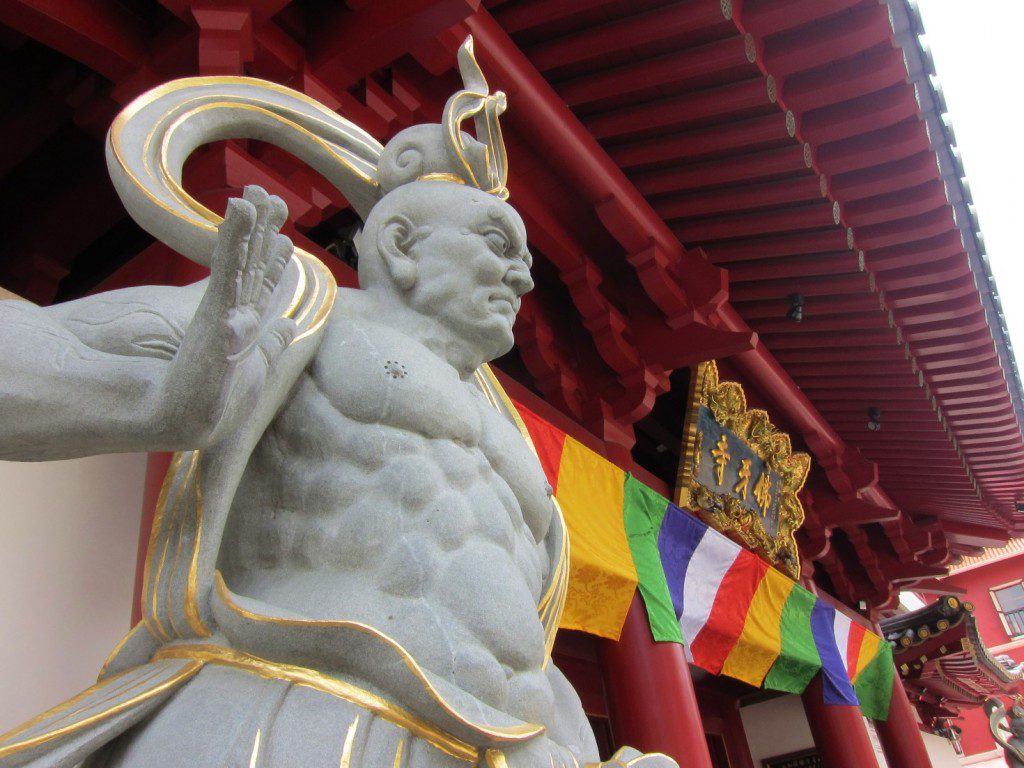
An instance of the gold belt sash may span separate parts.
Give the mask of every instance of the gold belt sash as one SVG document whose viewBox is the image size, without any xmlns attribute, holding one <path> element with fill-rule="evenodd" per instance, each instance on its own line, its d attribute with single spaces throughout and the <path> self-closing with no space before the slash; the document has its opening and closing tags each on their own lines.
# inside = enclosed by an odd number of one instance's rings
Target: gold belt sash
<svg viewBox="0 0 1024 768">
<path fill-rule="evenodd" d="M 349 682 L 331 677 L 313 669 L 270 661 L 224 646 L 209 644 L 186 644 L 163 647 L 153 655 L 153 661 L 172 659 L 184 659 L 233 667 L 247 671 L 267 679 L 281 680 L 315 689 L 354 704 L 406 730 L 455 758 L 476 764 L 481 754 L 478 748 L 451 735 L 382 697 Z"/>
</svg>

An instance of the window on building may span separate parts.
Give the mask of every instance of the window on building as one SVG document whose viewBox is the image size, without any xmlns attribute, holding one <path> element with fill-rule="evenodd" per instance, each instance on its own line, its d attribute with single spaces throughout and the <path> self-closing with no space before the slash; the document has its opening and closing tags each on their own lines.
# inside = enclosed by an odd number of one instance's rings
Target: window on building
<svg viewBox="0 0 1024 768">
<path fill-rule="evenodd" d="M 1004 627 L 1009 635 L 1014 636 L 1024 635 L 1024 584 L 1018 582 L 995 588 L 990 590 L 994 603 L 1003 623 Z"/>
</svg>

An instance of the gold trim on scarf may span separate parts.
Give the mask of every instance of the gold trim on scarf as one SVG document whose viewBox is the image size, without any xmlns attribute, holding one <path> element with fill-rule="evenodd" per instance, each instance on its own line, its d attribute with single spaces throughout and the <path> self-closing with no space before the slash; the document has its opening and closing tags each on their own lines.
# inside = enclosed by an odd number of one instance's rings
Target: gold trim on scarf
<svg viewBox="0 0 1024 768">
<path fill-rule="evenodd" d="M 202 666 L 199 661 L 185 664 L 166 679 L 121 701 L 117 701 L 120 697 L 128 695 L 136 688 L 141 687 L 168 671 L 164 669 L 133 668 L 112 676 L 92 686 L 79 694 L 10 731 L 0 735 L 1 744 L 55 717 L 54 726 L 90 709 L 110 701 L 116 702 L 99 712 L 14 743 L 0 746 L 0 760 L 17 753 L 40 745 L 75 732 L 134 707 L 143 701 L 177 686 L 197 673 Z M 103 691 L 105 697 L 95 702 L 89 702 L 88 698 Z M 140 679 L 132 679 L 130 675 L 141 671 L 144 676 Z"/>
<path fill-rule="evenodd" d="M 508 727 L 494 726 L 472 722 L 455 710 L 436 689 L 416 660 L 399 642 L 370 625 L 348 620 L 330 620 L 292 619 L 262 615 L 246 609 L 236 603 L 220 572 L 216 571 L 214 576 L 216 592 L 226 607 L 237 614 L 252 621 L 280 626 L 305 627 L 329 627 L 352 630 L 370 635 L 394 651 L 413 675 L 417 678 L 428 694 L 447 715 L 468 728 L 494 741 L 509 742 L 519 742 L 531 739 L 545 732 L 545 726 L 531 723 Z"/>
<path fill-rule="evenodd" d="M 556 562 L 552 566 L 552 577 L 548 588 L 538 604 L 538 613 L 541 620 L 545 636 L 545 669 L 549 662 L 555 639 L 564 610 L 568 588 L 569 574 L 570 544 L 568 532 L 562 511 L 556 499 L 552 495 L 551 500 L 555 510 L 554 518 L 551 523 L 560 527 L 562 533 L 560 546 Z M 502 410 L 494 400 L 491 390 L 496 394 L 519 430 L 531 451 L 539 458 L 539 454 L 526 426 L 514 403 L 508 395 L 488 364 L 484 364 L 477 372 L 477 377 L 488 398 L 497 410 Z"/>
<path fill-rule="evenodd" d="M 406 730 L 455 758 L 473 763 L 479 758 L 477 748 L 447 733 L 382 697 L 348 682 L 331 677 L 315 670 L 299 666 L 274 662 L 223 646 L 208 644 L 168 645 L 152 656 L 154 661 L 168 659 L 188 659 L 202 664 L 209 663 L 232 667 L 250 672 L 266 679 L 281 680 L 315 689 L 354 704 Z"/>
</svg>

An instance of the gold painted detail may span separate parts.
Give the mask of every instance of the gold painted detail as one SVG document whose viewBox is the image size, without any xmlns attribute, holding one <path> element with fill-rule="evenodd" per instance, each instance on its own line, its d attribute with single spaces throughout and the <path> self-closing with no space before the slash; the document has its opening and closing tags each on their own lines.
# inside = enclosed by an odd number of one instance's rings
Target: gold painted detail
<svg viewBox="0 0 1024 768">
<path fill-rule="evenodd" d="M 145 625 L 144 621 L 140 621 L 131 628 L 118 642 L 109 654 L 102 665 L 97 677 L 98 682 L 103 680 L 107 675 L 107 670 L 130 640 L 134 637 L 137 632 L 143 629 Z"/>
<path fill-rule="evenodd" d="M 213 236 L 222 218 L 191 197 L 181 186 L 181 170 L 188 153 L 208 122 L 203 115 L 212 109 L 231 114 L 231 135 L 213 138 L 265 138 L 267 125 L 274 125 L 286 149 L 300 148 L 308 160 L 351 199 L 358 198 L 364 213 L 380 193 L 375 177 L 377 161 L 384 148 L 369 134 L 306 95 L 277 84 L 247 77 L 201 77 L 178 79 L 140 95 L 115 118 L 108 136 L 109 170 L 116 183 L 127 183 L 141 195 L 139 202 L 161 233 L 159 239 L 203 264 L 209 256 L 186 246 L 189 241 L 183 233 L 199 230 Z M 134 141 L 144 133 L 145 141 Z"/>
<path fill-rule="evenodd" d="M 770 507 L 772 502 L 771 483 L 771 476 L 767 473 L 761 473 L 754 490 L 754 495 L 761 507 L 766 509 Z"/>
<path fill-rule="evenodd" d="M 504 754 L 500 750 L 492 749 L 487 749 L 485 752 L 485 761 L 487 768 L 507 768 L 507 761 Z"/>
<path fill-rule="evenodd" d="M 719 486 L 723 485 L 724 479 L 724 472 L 729 463 L 731 456 L 728 450 L 728 438 L 723 433 L 720 437 L 716 446 L 711 452 L 715 459 L 715 477 Z"/>
<path fill-rule="evenodd" d="M 342 751 L 339 763 L 339 768 L 350 768 L 353 746 L 355 737 L 359 724 L 360 716 L 357 715 L 347 730 L 343 745 Z"/>
<path fill-rule="evenodd" d="M 567 594 L 569 577 L 570 543 L 563 513 L 556 499 L 552 497 L 555 513 L 551 524 L 553 531 L 556 526 L 560 533 L 560 543 L 547 587 L 538 605 L 538 612 L 544 630 L 545 640 L 545 669 L 549 662 L 556 635 L 564 609 Z M 477 383 L 493 407 L 511 417 L 532 452 L 539 455 L 523 419 L 488 364 L 484 364 L 474 375 Z"/>
<path fill-rule="evenodd" d="M 417 181 L 444 181 L 463 185 L 467 184 L 465 180 L 455 174 L 446 172 L 437 172 L 425 174 L 417 178 Z"/>
<path fill-rule="evenodd" d="M 460 165 L 466 182 L 503 200 L 508 199 L 509 195 L 506 185 L 507 177 L 507 158 L 498 117 L 508 108 L 505 94 L 500 91 L 490 94 L 488 85 L 481 69 L 475 58 L 472 37 L 463 43 L 458 52 L 458 62 L 465 88 L 452 96 L 446 104 L 442 118 L 447 140 Z M 485 146 L 484 168 L 485 178 L 481 178 L 464 140 L 460 126 L 463 121 L 470 118 L 474 119 L 478 141 Z"/>
<path fill-rule="evenodd" d="M 734 492 L 739 495 L 741 499 L 746 499 L 748 494 L 748 489 L 751 472 L 751 459 L 742 459 L 740 467 L 738 471 L 738 476 L 739 480 L 734 488 Z"/>
<path fill-rule="evenodd" d="M 406 730 L 455 758 L 475 763 L 479 757 L 477 748 L 443 731 L 383 697 L 350 683 L 301 666 L 273 662 L 228 647 L 210 644 L 184 644 L 164 647 L 153 656 L 153 660 L 170 659 L 189 659 L 204 664 L 209 663 L 232 667 L 250 672 L 266 679 L 281 680 L 311 688 L 352 703 Z M 345 749 L 351 754 L 350 739 L 354 739 L 355 721 L 347 734 L 341 764 L 345 765 Z"/>
<path fill-rule="evenodd" d="M 236 603 L 220 572 L 216 571 L 214 577 L 217 594 L 226 607 L 237 614 L 252 621 L 272 625 L 294 627 L 331 627 L 363 633 L 375 638 L 394 652 L 406 667 L 417 679 L 429 696 L 448 715 L 467 728 L 495 741 L 517 743 L 538 736 L 546 730 L 544 725 L 528 723 L 509 727 L 493 726 L 471 721 L 454 709 L 437 690 L 415 658 L 397 641 L 374 627 L 360 622 L 345 620 L 321 620 L 285 618 L 261 615 L 246 609 Z M 208 646 L 197 646 L 204 649 Z"/>
<path fill-rule="evenodd" d="M 705 522 L 761 556 L 794 579 L 800 578 L 799 554 L 794 534 L 804 522 L 804 511 L 798 496 L 810 469 L 811 461 L 809 454 L 792 451 L 789 435 L 775 429 L 764 410 L 748 409 L 742 386 L 735 382 L 720 382 L 716 363 L 710 361 L 693 368 L 684 435 L 684 451 L 681 457 L 676 487 L 676 503 L 697 513 Z M 698 415 L 702 407 L 707 409 L 713 420 L 731 435 L 706 435 L 698 427 Z M 750 508 L 750 492 L 763 512 L 778 507 L 778 529 L 773 536 L 760 516 Z M 698 482 L 702 454 L 714 462 L 711 479 L 717 482 L 717 487 L 706 487 Z M 751 459 L 744 459 L 737 440 L 764 463 L 760 472 L 751 467 Z M 705 441 L 716 441 L 709 451 Z"/>
<path fill-rule="evenodd" d="M 249 768 L 257 768 L 261 743 L 261 730 L 257 729 L 255 736 L 249 763 Z"/>
<path fill-rule="evenodd" d="M 165 477 L 158 499 L 144 567 L 142 612 L 144 625 L 155 640 L 162 642 L 183 639 L 211 637 L 212 632 L 202 617 L 199 590 L 200 551 L 204 524 L 204 510 L 202 472 L 203 451 L 176 452 Z M 293 317 L 299 331 L 290 343 L 294 345 L 323 327 L 334 305 L 337 294 L 337 284 L 327 267 L 315 257 L 300 251 L 293 255 L 299 277 L 295 291 L 280 317 Z M 185 623 L 175 621 L 175 616 L 183 618 Z"/>
<path fill-rule="evenodd" d="M 198 672 L 203 664 L 191 661 L 176 667 L 143 667 L 130 669 L 108 677 L 68 700 L 12 730 L 0 735 L 0 760 L 18 753 L 75 733 L 132 708 L 151 698 L 177 687 Z"/>
</svg>

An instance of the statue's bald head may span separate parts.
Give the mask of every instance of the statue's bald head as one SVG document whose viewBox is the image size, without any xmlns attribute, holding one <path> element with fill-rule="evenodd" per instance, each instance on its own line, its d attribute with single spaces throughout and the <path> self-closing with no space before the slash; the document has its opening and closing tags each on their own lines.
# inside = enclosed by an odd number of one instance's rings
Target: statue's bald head
<svg viewBox="0 0 1024 768">
<path fill-rule="evenodd" d="M 374 207 L 357 242 L 360 286 L 375 297 L 381 316 L 409 311 L 431 323 L 471 352 L 476 365 L 506 353 L 513 343 L 512 327 L 523 295 L 534 287 L 530 274 L 531 261 L 522 220 L 510 205 L 474 187 L 438 180 L 410 182 L 389 193 Z"/>
<path fill-rule="evenodd" d="M 393 287 L 403 291 L 411 289 L 416 280 L 415 265 L 397 257 L 399 253 L 408 254 L 410 246 L 429 235 L 438 225 L 455 226 L 465 235 L 477 230 L 480 222 L 498 222 L 509 232 L 511 243 L 522 255 L 528 270 L 533 261 L 526 247 L 524 226 L 517 212 L 505 202 L 476 188 L 444 181 L 431 180 L 405 184 L 390 192 L 374 206 L 356 242 L 359 259 L 358 269 L 360 286 L 366 289 L 377 290 Z"/>
</svg>

